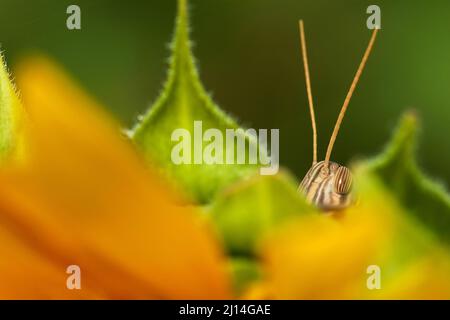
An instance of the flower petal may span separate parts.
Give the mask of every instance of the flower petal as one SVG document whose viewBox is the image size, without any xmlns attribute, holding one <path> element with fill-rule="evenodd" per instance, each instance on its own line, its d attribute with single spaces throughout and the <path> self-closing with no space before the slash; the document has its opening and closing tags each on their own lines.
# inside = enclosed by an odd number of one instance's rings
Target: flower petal
<svg viewBox="0 0 450 320">
<path fill-rule="evenodd" d="M 37 58 L 29 61 L 20 68 L 17 76 L 25 103 L 29 110 L 32 127 L 30 131 L 30 153 L 25 166 L 1 177 L 0 206 L 9 198 L 17 200 L 3 214 L 11 227 L 23 234 L 35 233 L 37 241 L 36 247 L 41 253 L 59 257 L 56 262 L 61 267 L 65 263 L 79 264 L 86 275 L 89 287 L 105 290 L 112 298 L 226 298 L 229 293 L 229 284 L 222 253 L 206 225 L 200 222 L 197 213 L 192 208 L 176 206 L 174 197 L 160 179 L 144 166 L 124 137 L 120 137 L 119 129 L 100 109 L 95 102 L 74 85 L 59 69 L 43 58 Z M 30 204 L 24 208 L 23 202 Z"/>
<path fill-rule="evenodd" d="M 374 243 L 375 235 L 371 230 L 371 221 L 364 219 L 351 220 L 343 222 L 324 217 L 315 217 L 304 217 L 295 222 L 280 229 L 278 233 L 271 239 L 264 255 L 269 284 L 274 298 L 289 299 L 337 299 L 354 298 L 365 286 L 364 278 L 367 266 L 371 264 L 371 259 L 374 254 Z"/>
<path fill-rule="evenodd" d="M 64 268 L 58 268 L 52 261 L 41 255 L 38 252 L 28 245 L 27 241 L 4 227 L 6 226 L 0 223 L 0 273 L 1 277 L 0 286 L 0 299 L 16 299 L 53 298 L 57 297 L 61 299 L 90 299 L 103 297 L 100 293 L 92 291 L 83 285 L 83 290 L 68 290 L 66 286 L 66 281 L 67 275 Z"/>
<path fill-rule="evenodd" d="M 393 207 L 390 201 L 378 193 L 379 198 L 362 193 L 364 197 L 358 203 L 341 212 L 307 217 L 292 221 L 281 228 L 268 239 L 264 255 L 269 285 L 275 298 L 292 299 L 338 299 L 361 298 L 367 295 L 369 291 L 366 285 L 368 265 L 381 265 L 384 261 L 384 251 L 393 235 L 393 222 L 391 218 Z"/>
</svg>

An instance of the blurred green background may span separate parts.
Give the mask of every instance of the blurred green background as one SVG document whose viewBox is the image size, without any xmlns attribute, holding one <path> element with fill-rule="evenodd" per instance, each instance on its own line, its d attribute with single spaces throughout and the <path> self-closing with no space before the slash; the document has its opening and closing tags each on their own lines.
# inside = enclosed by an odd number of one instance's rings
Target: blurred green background
<svg viewBox="0 0 450 320">
<path fill-rule="evenodd" d="M 246 126 L 257 128 L 280 128 L 280 162 L 301 178 L 311 164 L 311 132 L 303 72 L 299 52 L 298 19 L 303 18 L 305 22 L 313 90 L 319 134 L 319 158 L 323 158 L 329 138 L 340 108 L 370 36 L 366 26 L 366 7 L 371 4 L 380 5 L 382 12 L 382 30 L 354 96 L 333 152 L 333 160 L 342 163 L 377 153 L 387 141 L 401 114 L 407 109 L 415 109 L 422 119 L 423 130 L 420 142 L 419 161 L 426 171 L 446 184 L 450 181 L 449 159 L 450 79 L 450 1 L 373 1 L 215 0 L 191 0 L 192 36 L 196 44 L 195 51 L 199 64 L 202 81 L 220 106 Z M 145 1 L 129 0 L 125 2 L 100 0 L 78 1 L 52 0 L 0 0 L 0 44 L 12 68 L 23 56 L 36 51 L 46 53 L 60 63 L 92 94 L 109 109 L 124 126 L 130 127 L 139 113 L 143 113 L 157 96 L 165 79 L 168 54 L 167 45 L 171 38 L 177 1 Z M 82 31 L 66 30 L 66 7 L 77 3 L 82 9 Z"/>
</svg>

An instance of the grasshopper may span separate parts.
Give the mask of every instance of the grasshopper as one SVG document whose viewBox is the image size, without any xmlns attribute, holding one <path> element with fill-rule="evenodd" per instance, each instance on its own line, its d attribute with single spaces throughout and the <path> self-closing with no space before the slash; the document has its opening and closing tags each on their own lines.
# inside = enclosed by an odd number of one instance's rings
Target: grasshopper
<svg viewBox="0 0 450 320">
<path fill-rule="evenodd" d="M 299 191 L 305 195 L 308 202 L 325 211 L 339 210 L 348 207 L 352 202 L 352 173 L 347 167 L 334 162 L 330 161 L 331 153 L 342 122 L 349 103 L 371 51 L 376 38 L 378 28 L 375 28 L 358 69 L 345 99 L 329 142 L 324 161 L 317 162 L 317 133 L 313 101 L 312 97 L 305 36 L 303 20 L 299 21 L 301 49 L 303 60 L 309 108 L 311 118 L 313 134 L 313 162 L 311 167 L 303 179 L 299 187 Z"/>
</svg>

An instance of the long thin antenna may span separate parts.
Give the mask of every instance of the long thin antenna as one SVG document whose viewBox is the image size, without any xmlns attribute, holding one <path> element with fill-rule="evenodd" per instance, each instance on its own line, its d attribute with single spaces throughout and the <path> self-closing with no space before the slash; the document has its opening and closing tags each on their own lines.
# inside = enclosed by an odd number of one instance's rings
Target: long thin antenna
<svg viewBox="0 0 450 320">
<path fill-rule="evenodd" d="M 313 135 L 313 165 L 317 163 L 317 131 L 316 126 L 315 117 L 311 87 L 309 71 L 307 55 L 303 21 L 299 20 L 300 38 L 304 69 L 306 82 L 306 86 L 308 98 L 310 113 L 312 125 Z"/>
<path fill-rule="evenodd" d="M 369 43 L 364 54 L 361 62 L 351 85 L 343 104 L 333 131 L 327 150 L 325 160 L 325 168 L 326 168 L 331 156 L 331 153 L 343 119 L 349 103 L 353 93 L 355 89 L 361 74 L 364 68 L 371 51 L 376 38 L 377 33 L 379 28 L 375 28 L 372 35 Z"/>
</svg>

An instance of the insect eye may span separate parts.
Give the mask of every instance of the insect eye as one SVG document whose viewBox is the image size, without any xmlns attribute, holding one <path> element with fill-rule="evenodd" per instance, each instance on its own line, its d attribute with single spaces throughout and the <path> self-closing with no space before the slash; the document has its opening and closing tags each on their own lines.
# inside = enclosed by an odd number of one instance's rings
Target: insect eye
<svg viewBox="0 0 450 320">
<path fill-rule="evenodd" d="M 331 171 L 336 171 L 338 168 L 339 167 L 338 164 L 334 163 L 333 162 L 330 166 Z"/>
<path fill-rule="evenodd" d="M 350 192 L 352 185 L 352 175 L 349 169 L 343 166 L 339 167 L 336 173 L 334 187 L 334 191 L 339 194 L 346 194 Z"/>
</svg>

